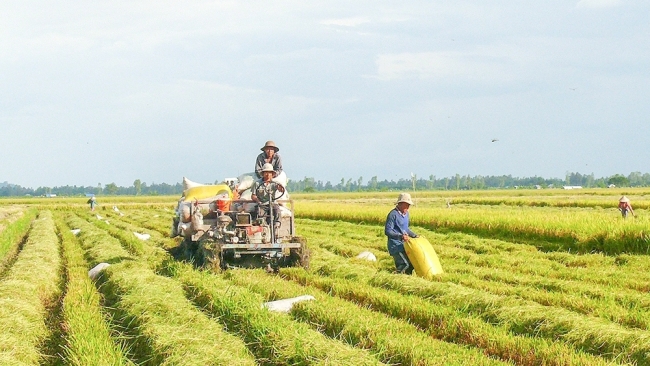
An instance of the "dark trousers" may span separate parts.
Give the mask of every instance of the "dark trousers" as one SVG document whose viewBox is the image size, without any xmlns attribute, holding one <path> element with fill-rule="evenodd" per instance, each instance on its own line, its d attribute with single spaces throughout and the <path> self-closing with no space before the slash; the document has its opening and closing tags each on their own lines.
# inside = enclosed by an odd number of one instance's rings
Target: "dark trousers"
<svg viewBox="0 0 650 366">
<path fill-rule="evenodd" d="M 392 256 L 395 262 L 397 272 L 407 274 L 409 275 L 412 274 L 414 268 L 407 255 L 405 251 L 401 250 L 393 255 Z"/>
<path fill-rule="evenodd" d="M 280 211 L 279 204 L 274 203 L 273 206 L 273 223 L 277 225 L 281 224 L 280 223 Z M 261 213 L 266 216 L 266 221 L 268 225 L 271 225 L 270 209 L 269 205 L 260 205 Z"/>
</svg>

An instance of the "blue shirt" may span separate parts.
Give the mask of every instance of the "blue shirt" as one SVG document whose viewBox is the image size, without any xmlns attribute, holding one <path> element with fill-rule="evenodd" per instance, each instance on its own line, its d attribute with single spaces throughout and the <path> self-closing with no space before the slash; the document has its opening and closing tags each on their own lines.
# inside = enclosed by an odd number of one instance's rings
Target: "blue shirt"
<svg viewBox="0 0 650 366">
<path fill-rule="evenodd" d="M 388 238 L 388 250 L 390 255 L 393 255 L 404 250 L 403 245 L 403 240 L 402 235 L 407 234 L 411 237 L 418 237 L 415 233 L 409 229 L 409 215 L 408 211 L 404 214 L 400 213 L 396 208 L 389 212 L 386 220 L 385 229 L 385 234 Z"/>
</svg>

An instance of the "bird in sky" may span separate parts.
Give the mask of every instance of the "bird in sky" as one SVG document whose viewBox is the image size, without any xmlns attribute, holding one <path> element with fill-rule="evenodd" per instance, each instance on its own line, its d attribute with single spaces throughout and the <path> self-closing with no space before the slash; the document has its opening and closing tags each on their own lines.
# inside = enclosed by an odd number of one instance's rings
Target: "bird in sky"
<svg viewBox="0 0 650 366">
<path fill-rule="evenodd" d="M 492 139 L 491 142 L 493 143 L 499 141 L 498 139 Z"/>
</svg>

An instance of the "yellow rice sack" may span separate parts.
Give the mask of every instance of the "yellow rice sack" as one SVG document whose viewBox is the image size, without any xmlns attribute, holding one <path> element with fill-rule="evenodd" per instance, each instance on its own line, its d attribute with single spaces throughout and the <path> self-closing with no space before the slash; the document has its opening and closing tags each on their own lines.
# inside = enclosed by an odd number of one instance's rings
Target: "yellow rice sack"
<svg viewBox="0 0 650 366">
<path fill-rule="evenodd" d="M 409 259 L 413 265 L 416 273 L 419 276 L 426 279 L 431 279 L 436 275 L 444 273 L 438 257 L 435 251 L 427 239 L 421 236 L 417 238 L 411 238 L 404 243 L 405 250 Z"/>
<path fill-rule="evenodd" d="M 227 196 L 228 199 L 232 199 L 232 192 L 229 186 L 225 184 L 219 184 L 215 185 L 201 185 L 190 188 L 184 191 L 185 196 L 184 201 L 189 202 L 193 201 L 196 199 L 200 200 L 218 196 Z"/>
</svg>

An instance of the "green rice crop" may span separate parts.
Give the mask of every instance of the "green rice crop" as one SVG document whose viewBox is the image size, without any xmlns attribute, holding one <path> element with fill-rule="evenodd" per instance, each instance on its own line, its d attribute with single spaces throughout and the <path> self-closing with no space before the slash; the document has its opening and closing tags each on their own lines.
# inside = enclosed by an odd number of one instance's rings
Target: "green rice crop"
<svg viewBox="0 0 650 366">
<path fill-rule="evenodd" d="M 99 294 L 88 276 L 88 267 L 77 239 L 70 230 L 61 220 L 57 220 L 57 225 L 61 238 L 63 249 L 63 255 L 66 265 L 66 290 L 63 302 L 63 325 L 65 342 L 62 346 L 61 361 L 67 365 L 132 365 L 135 364 L 126 358 L 119 342 L 111 336 L 111 330 L 108 324 L 106 315 L 102 313 Z"/>
<path fill-rule="evenodd" d="M 19 254 L 17 259 L 0 282 L 0 330 L 0 364 L 37 364 L 44 361 L 42 345 L 52 333 L 47 327 L 46 320 L 49 310 L 53 308 L 56 300 L 60 295 L 58 284 L 61 262 L 57 238 L 51 212 L 44 210 L 34 222 L 26 242 Z"/>
<path fill-rule="evenodd" d="M 196 271 L 184 264 L 177 264 L 167 267 L 175 277 L 182 281 L 188 294 L 195 302 L 225 323 L 229 330 L 238 332 L 249 346 L 260 364 L 277 365 L 377 365 L 382 363 L 362 350 L 352 348 L 312 330 L 305 324 L 293 322 L 289 316 L 272 312 L 262 307 L 263 299 L 260 295 L 255 294 L 240 286 L 234 286 L 227 281 L 207 273 Z"/>
<path fill-rule="evenodd" d="M 291 313 L 297 319 L 312 325 L 328 336 L 340 339 L 355 347 L 368 349 L 385 363 L 429 365 L 468 363 L 474 365 L 496 365 L 505 363 L 494 360 L 477 351 L 467 349 L 455 344 L 436 340 L 419 331 L 417 327 L 405 321 L 394 319 L 343 300 L 334 298 L 315 288 L 303 287 L 268 275 L 258 270 L 245 272 L 233 271 L 228 273 L 227 278 L 237 285 L 247 286 L 252 290 L 263 295 L 266 300 L 273 300 L 298 296 L 307 293 L 313 295 L 317 300 L 302 302 L 295 304 Z"/>
</svg>

